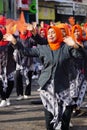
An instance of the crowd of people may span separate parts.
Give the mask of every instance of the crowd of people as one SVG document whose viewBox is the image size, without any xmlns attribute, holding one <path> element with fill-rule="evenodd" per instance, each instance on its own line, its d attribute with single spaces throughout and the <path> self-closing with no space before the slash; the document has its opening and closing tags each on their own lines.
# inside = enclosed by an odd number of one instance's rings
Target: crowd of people
<svg viewBox="0 0 87 130">
<path fill-rule="evenodd" d="M 27 99 L 31 94 L 31 88 L 32 76 L 34 73 L 38 74 L 37 70 L 38 65 L 34 66 L 34 64 L 38 61 L 41 66 L 39 70 L 39 74 L 38 81 L 40 87 L 39 90 L 40 95 L 44 109 L 46 124 L 46 130 L 69 130 L 70 121 L 73 111 L 80 110 L 80 108 L 84 99 L 87 87 L 87 30 L 87 22 L 82 26 L 76 23 L 74 17 L 69 17 L 69 23 L 59 23 L 57 24 L 52 21 L 49 25 L 44 23 L 43 20 L 38 27 L 36 22 L 31 23 L 26 23 L 22 12 L 18 21 L 8 20 L 6 25 L 6 19 L 3 17 L 4 22 L 0 23 L 0 39 L 1 37 L 0 44 L 0 90 L 1 100 L 0 107 L 6 106 L 10 105 L 9 98 L 13 88 L 15 85 L 17 92 L 18 100 L 23 98 Z M 25 91 L 22 90 L 25 88 Z"/>
</svg>

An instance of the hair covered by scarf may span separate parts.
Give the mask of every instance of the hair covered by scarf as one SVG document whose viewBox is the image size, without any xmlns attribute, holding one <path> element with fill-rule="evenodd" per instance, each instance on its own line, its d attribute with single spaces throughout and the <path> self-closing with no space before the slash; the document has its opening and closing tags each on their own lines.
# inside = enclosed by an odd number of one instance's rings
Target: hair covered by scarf
<svg viewBox="0 0 87 130">
<path fill-rule="evenodd" d="M 52 28 L 53 28 L 56 34 L 56 39 L 53 43 L 48 40 L 48 43 L 50 47 L 52 50 L 56 50 L 59 49 L 63 40 L 62 34 L 60 29 L 58 27 L 54 26 L 49 26 L 47 30 L 47 33 L 49 29 Z"/>
<path fill-rule="evenodd" d="M 69 30 L 66 24 L 62 23 L 61 23 L 57 25 L 58 28 L 66 30 L 65 31 L 67 36 L 68 34 L 69 36 Z"/>
<path fill-rule="evenodd" d="M 74 40 L 74 41 L 78 41 L 81 45 L 81 41 L 83 40 L 82 34 L 82 30 L 80 25 L 77 24 L 72 27 L 71 36 Z M 80 35 L 78 39 L 75 39 L 75 38 L 74 34 L 76 28 L 80 33 Z"/>
<path fill-rule="evenodd" d="M 41 31 L 43 31 L 45 35 L 44 37 L 46 38 L 47 36 L 47 29 L 45 28 L 40 28 L 39 34 L 40 33 L 41 35 Z"/>
</svg>

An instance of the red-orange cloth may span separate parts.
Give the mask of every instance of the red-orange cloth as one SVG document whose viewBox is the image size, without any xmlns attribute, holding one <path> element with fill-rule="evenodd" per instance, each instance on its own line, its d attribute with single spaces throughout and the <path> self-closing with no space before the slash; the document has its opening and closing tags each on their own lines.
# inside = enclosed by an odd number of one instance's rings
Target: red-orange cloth
<svg viewBox="0 0 87 130">
<path fill-rule="evenodd" d="M 33 35 L 32 34 L 31 32 L 27 30 L 25 34 L 20 33 L 19 35 L 22 40 L 25 40 Z"/>
<path fill-rule="evenodd" d="M 4 46 L 8 44 L 8 41 L 3 41 L 3 38 L 0 42 L 0 46 Z M 0 28 L 0 32 L 1 31 L 3 35 L 6 34 L 6 29 L 4 28 Z"/>
<path fill-rule="evenodd" d="M 4 16 L 0 16 L 0 25 L 1 25 L 5 26 L 6 24 L 6 17 Z"/>
<path fill-rule="evenodd" d="M 82 29 L 80 25 L 76 24 L 72 27 L 71 36 L 74 40 L 75 42 L 79 42 L 81 44 L 83 39 L 82 34 Z M 76 39 L 74 35 L 75 29 L 79 29 L 78 30 L 80 33 L 80 35 L 78 39 Z"/>
</svg>

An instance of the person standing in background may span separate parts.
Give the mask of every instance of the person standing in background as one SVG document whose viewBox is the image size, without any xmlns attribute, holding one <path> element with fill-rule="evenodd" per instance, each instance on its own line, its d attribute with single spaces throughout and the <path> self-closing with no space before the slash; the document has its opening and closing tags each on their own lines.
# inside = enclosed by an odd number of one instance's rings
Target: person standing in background
<svg viewBox="0 0 87 130">
<path fill-rule="evenodd" d="M 6 27 L 5 29 L 6 22 L 6 18 L 3 16 L 1 16 L 0 19 L 0 90 L 1 100 L 0 107 L 9 106 L 11 104 L 9 100 L 10 95 L 14 86 L 14 82 L 13 80 L 15 79 L 11 78 L 15 76 L 13 75 L 12 74 L 12 73 L 15 69 L 15 64 L 13 58 L 13 50 L 14 50 L 8 41 L 4 41 L 3 38 L 3 37 L 6 33 Z M 11 63 L 10 61 L 11 58 Z M 10 59 L 9 57 L 10 55 Z M 10 63 L 12 64 L 9 64 Z"/>
</svg>

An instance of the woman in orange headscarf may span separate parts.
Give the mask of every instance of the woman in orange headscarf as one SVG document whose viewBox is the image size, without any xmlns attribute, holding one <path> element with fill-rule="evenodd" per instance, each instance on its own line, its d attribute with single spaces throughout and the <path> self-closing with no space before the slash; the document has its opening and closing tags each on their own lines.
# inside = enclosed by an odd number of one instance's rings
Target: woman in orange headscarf
<svg viewBox="0 0 87 130">
<path fill-rule="evenodd" d="M 82 33 L 82 29 L 80 25 L 76 24 L 72 27 L 71 34 L 71 36 L 75 42 L 81 45 L 82 43 L 83 38 Z"/>
<path fill-rule="evenodd" d="M 74 66 L 76 66 L 76 79 L 73 81 L 78 84 L 73 84 L 73 86 L 77 87 L 78 93 L 77 91 L 78 95 L 77 93 L 78 96 L 75 96 L 75 98 L 77 106 L 73 112 L 75 116 L 76 116 L 82 112 L 80 109 L 80 106 L 83 100 L 85 94 L 86 88 L 87 85 L 85 85 L 84 84 L 84 82 L 86 82 L 84 78 L 85 76 L 85 74 L 87 70 L 86 69 L 87 65 L 86 60 L 87 62 L 86 55 L 85 50 L 81 52 L 83 52 L 83 56 L 85 57 L 79 59 L 75 59 L 74 58 L 75 62 Z M 75 42 L 79 45 L 83 47 L 85 42 L 82 34 L 82 29 L 80 25 L 77 24 L 72 27 L 71 36 Z M 83 85 L 85 86 L 83 88 Z M 72 83 L 71 84 L 72 86 Z M 82 100 L 79 100 L 80 99 Z"/>
<path fill-rule="evenodd" d="M 63 39 L 60 29 L 59 29 L 55 26 L 50 27 L 48 28 L 48 32 L 47 36 L 48 42 L 49 45 L 52 50 L 58 50 L 60 48 L 61 44 L 61 43 L 63 40 Z"/>
<path fill-rule="evenodd" d="M 44 66 L 41 72 L 38 82 L 40 86 L 40 95 L 43 105 L 45 109 L 46 125 L 47 130 L 61 129 L 62 130 L 69 130 L 69 124 L 73 108 L 71 106 L 75 103 L 73 99 L 70 96 L 68 76 L 68 71 L 69 59 L 72 57 L 76 56 L 78 55 L 74 55 L 78 53 L 79 46 L 76 48 L 78 48 L 77 50 L 72 47 L 76 45 L 74 41 L 70 39 L 66 40 L 69 41 L 65 44 L 63 41 L 63 39 L 61 31 L 58 27 L 54 26 L 49 26 L 47 30 L 47 39 L 41 38 L 40 35 L 38 35 L 32 25 L 30 27 L 30 24 L 28 28 L 31 30 L 33 37 L 33 38 L 39 45 L 35 48 L 31 49 L 27 49 L 17 42 L 15 38 L 11 35 L 5 35 L 4 39 L 9 40 L 16 46 L 14 47 L 20 48 L 20 50 L 24 55 L 31 56 L 35 56 L 40 58 Z"/>
<path fill-rule="evenodd" d="M 69 30 L 66 24 L 65 23 L 61 23 L 56 26 L 59 28 L 60 28 L 62 33 L 63 37 L 69 36 Z"/>
</svg>

